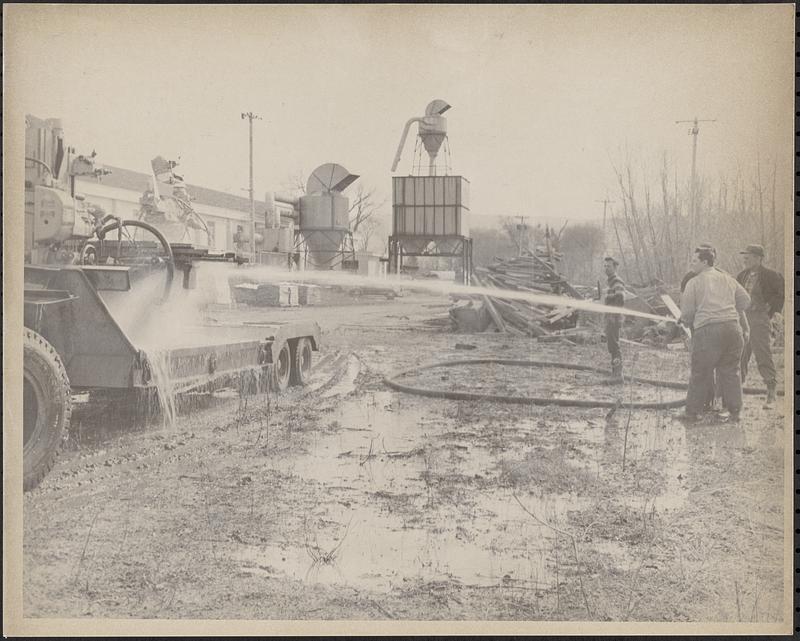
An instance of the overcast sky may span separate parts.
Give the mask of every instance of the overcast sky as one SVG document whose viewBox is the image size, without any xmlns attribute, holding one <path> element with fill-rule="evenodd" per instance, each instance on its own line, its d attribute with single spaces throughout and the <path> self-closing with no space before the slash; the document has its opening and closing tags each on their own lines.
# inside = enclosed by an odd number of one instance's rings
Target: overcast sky
<svg viewBox="0 0 800 641">
<path fill-rule="evenodd" d="M 453 105 L 447 114 L 453 171 L 470 179 L 472 213 L 577 218 L 596 217 L 603 207 L 594 201 L 615 190 L 610 161 L 629 153 L 655 167 L 666 151 L 687 179 L 691 160 L 691 136 L 675 120 L 697 117 L 719 120 L 701 127 L 697 167 L 710 176 L 754 165 L 757 152 L 765 162 L 779 161 L 779 192 L 791 199 L 794 5 L 690 6 L 312 6 L 5 6 L 5 97 L 22 113 L 63 119 L 67 140 L 81 151 L 97 150 L 99 162 L 147 172 L 153 156 L 178 157 L 188 182 L 243 195 L 248 181 L 248 130 L 240 112 L 253 111 L 264 118 L 255 124 L 255 186 L 257 197 L 326 162 L 338 162 L 387 199 L 391 193 L 390 167 L 405 121 L 423 114 L 427 102 L 439 97 Z M 410 136 L 397 173 L 410 174 L 414 139 Z"/>
</svg>

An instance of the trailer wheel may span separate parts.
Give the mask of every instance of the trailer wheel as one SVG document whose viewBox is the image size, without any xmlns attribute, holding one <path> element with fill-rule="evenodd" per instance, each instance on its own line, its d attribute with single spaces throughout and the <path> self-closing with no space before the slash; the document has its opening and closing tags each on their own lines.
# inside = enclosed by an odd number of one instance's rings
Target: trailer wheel
<svg viewBox="0 0 800 641">
<path fill-rule="evenodd" d="M 307 383 L 310 376 L 312 364 L 312 348 L 310 340 L 305 336 L 293 342 L 292 349 L 292 359 L 291 384 L 297 386 L 302 386 Z"/>
<path fill-rule="evenodd" d="M 72 410 L 69 380 L 62 362 L 52 345 L 37 333 L 29 329 L 24 329 L 23 390 L 23 489 L 30 490 L 37 486 L 52 467 L 67 433 Z"/>
<path fill-rule="evenodd" d="M 288 342 L 282 345 L 273 359 L 272 372 L 272 385 L 274 390 L 278 392 L 282 392 L 286 390 L 289 385 L 292 366 L 292 362 L 290 348 Z"/>
</svg>

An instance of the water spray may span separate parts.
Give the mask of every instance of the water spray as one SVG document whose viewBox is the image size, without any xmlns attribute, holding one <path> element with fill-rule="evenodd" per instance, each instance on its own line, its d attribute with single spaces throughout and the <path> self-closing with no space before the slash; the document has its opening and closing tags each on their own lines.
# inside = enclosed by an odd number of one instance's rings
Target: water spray
<svg viewBox="0 0 800 641">
<path fill-rule="evenodd" d="M 259 267 L 248 270 L 249 274 L 257 279 L 262 279 L 267 282 L 300 282 L 316 284 L 341 285 L 356 288 L 367 285 L 376 288 L 390 290 L 399 286 L 409 290 L 442 295 L 454 294 L 472 297 L 484 295 L 504 299 L 524 301 L 554 307 L 560 307 L 606 314 L 615 314 L 648 319 L 658 322 L 676 322 L 675 318 L 584 300 L 549 294 L 544 294 L 475 286 L 462 285 L 457 283 L 410 281 L 393 277 L 377 278 L 337 272 L 289 272 L 267 267 Z"/>
</svg>

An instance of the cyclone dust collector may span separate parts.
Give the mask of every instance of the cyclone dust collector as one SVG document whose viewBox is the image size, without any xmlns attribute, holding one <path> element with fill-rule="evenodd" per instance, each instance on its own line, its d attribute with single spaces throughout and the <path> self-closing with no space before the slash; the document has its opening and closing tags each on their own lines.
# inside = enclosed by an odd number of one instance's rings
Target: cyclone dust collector
<svg viewBox="0 0 800 641">
<path fill-rule="evenodd" d="M 299 210 L 298 240 L 295 250 L 304 253 L 307 267 L 320 270 L 341 269 L 357 269 L 352 234 L 349 224 L 349 200 L 342 192 L 360 176 L 350 173 L 339 164 L 328 163 L 316 168 L 307 181 L 306 194 L 299 198 Z"/>
<path fill-rule="evenodd" d="M 442 146 L 447 143 L 447 122 L 442 114 L 452 107 L 446 101 L 436 99 L 427 105 L 424 116 L 409 119 L 404 128 L 392 166 L 392 172 L 396 171 L 411 124 L 419 123 L 415 156 L 424 148 L 429 158 L 427 176 L 419 175 L 422 162 L 413 162 L 411 175 L 393 177 L 393 211 L 392 234 L 389 239 L 389 272 L 400 273 L 403 267 L 403 258 L 407 256 L 460 258 L 460 281 L 466 284 L 471 283 L 472 263 L 472 241 L 469 236 L 468 207 L 469 181 L 462 176 L 448 176 L 449 165 L 445 162 L 444 175 L 437 175 L 436 159 Z"/>
</svg>

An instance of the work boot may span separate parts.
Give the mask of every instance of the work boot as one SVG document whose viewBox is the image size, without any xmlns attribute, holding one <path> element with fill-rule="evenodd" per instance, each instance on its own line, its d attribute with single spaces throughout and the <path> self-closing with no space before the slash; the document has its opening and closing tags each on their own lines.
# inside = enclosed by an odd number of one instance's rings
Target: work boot
<svg viewBox="0 0 800 641">
<path fill-rule="evenodd" d="M 767 385 L 767 395 L 762 409 L 770 409 L 774 406 L 776 399 L 776 385 L 773 383 Z"/>
<path fill-rule="evenodd" d="M 622 368 L 621 362 L 612 362 L 612 372 L 611 377 L 606 378 L 601 381 L 601 384 L 610 385 L 617 385 L 623 383 Z"/>
<path fill-rule="evenodd" d="M 723 422 L 726 423 L 740 423 L 740 410 L 732 411 L 724 409 L 718 414 L 718 418 Z"/>
</svg>

